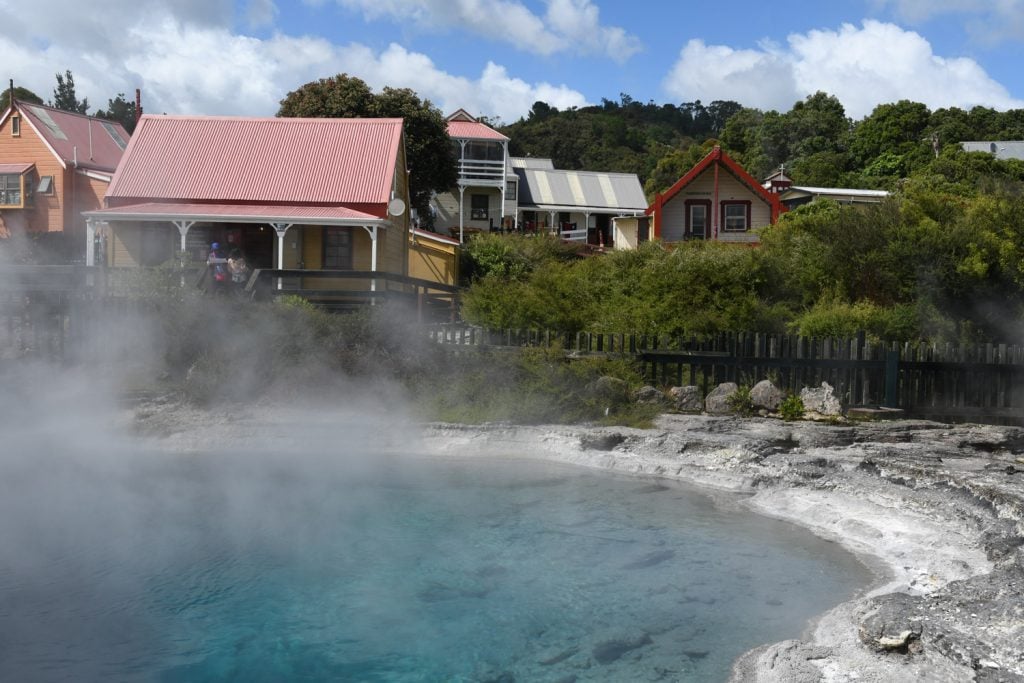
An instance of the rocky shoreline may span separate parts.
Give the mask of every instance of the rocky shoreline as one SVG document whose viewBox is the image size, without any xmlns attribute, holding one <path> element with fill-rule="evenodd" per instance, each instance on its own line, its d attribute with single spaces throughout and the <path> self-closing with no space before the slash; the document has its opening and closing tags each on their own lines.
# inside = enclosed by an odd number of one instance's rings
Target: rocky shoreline
<svg viewBox="0 0 1024 683">
<path fill-rule="evenodd" d="M 801 639 L 774 643 L 747 653 L 734 665 L 733 680 L 766 682 L 823 681 L 1024 681 L 1024 430 L 1019 428 L 908 421 L 849 424 L 829 424 L 768 419 L 665 414 L 654 429 L 560 426 L 458 425 L 436 424 L 425 429 L 424 444 L 430 454 L 468 456 L 481 455 L 541 458 L 588 467 L 677 479 L 716 489 L 751 493 L 745 504 L 763 514 L 796 522 L 851 549 L 880 571 L 877 586 L 819 617 Z"/>
</svg>

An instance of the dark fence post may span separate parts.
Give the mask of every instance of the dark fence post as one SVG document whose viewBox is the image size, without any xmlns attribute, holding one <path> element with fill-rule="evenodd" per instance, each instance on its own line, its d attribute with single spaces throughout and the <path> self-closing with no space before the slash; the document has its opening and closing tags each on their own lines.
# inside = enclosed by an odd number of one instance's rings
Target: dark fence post
<svg viewBox="0 0 1024 683">
<path fill-rule="evenodd" d="M 888 408 L 898 408 L 898 402 L 899 366 L 900 354 L 899 350 L 890 350 L 886 352 L 885 389 L 885 395 L 884 406 Z"/>
</svg>

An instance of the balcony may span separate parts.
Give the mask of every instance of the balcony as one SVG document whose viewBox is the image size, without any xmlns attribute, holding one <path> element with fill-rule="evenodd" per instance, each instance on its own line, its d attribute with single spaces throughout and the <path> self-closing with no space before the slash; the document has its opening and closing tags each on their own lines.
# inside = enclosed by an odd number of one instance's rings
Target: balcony
<svg viewBox="0 0 1024 683">
<path fill-rule="evenodd" d="M 505 183 L 506 169 L 504 160 L 459 159 L 459 184 L 463 186 L 482 185 L 502 187 Z"/>
</svg>

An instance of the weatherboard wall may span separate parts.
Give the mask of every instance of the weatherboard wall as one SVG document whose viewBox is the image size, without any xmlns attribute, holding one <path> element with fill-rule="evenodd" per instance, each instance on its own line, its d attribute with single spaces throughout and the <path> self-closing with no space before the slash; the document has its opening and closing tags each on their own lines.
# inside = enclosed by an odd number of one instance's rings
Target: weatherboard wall
<svg viewBox="0 0 1024 683">
<path fill-rule="evenodd" d="M 50 175 L 54 176 L 54 188 L 51 196 L 35 194 L 33 206 L 23 209 L 3 210 L 6 224 L 22 224 L 27 231 L 35 233 L 63 231 L 64 227 L 64 213 L 66 204 L 63 200 L 65 187 L 68 187 L 68 177 L 59 161 L 53 154 L 31 126 L 27 125 L 23 119 L 20 128 L 20 136 L 13 136 L 11 130 L 11 117 L 7 117 L 0 126 L 0 164 L 12 164 L 35 163 L 35 172 L 29 174 L 31 183 L 38 184 L 40 177 Z M 19 219 L 12 215 L 15 211 L 22 212 Z"/>
<path fill-rule="evenodd" d="M 713 204 L 716 198 L 715 177 L 715 169 L 711 166 L 670 199 L 664 203 L 661 221 L 661 237 L 664 242 L 683 241 L 686 229 L 686 221 L 687 201 L 707 201 L 712 203 L 708 226 L 708 239 L 712 238 L 716 219 L 718 224 L 718 233 L 717 238 L 721 241 L 749 241 L 756 238 L 749 231 L 768 226 L 771 222 L 771 207 L 765 203 L 744 184 L 723 168 L 718 169 L 717 205 Z M 750 223 L 747 231 L 728 232 L 723 229 L 721 215 L 721 204 L 733 201 L 751 201 L 750 216 Z"/>
</svg>

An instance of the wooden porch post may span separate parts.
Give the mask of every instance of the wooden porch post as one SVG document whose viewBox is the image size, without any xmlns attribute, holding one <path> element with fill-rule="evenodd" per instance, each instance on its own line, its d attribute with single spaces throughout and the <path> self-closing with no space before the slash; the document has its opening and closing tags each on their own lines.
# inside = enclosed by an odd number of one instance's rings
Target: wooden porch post
<svg viewBox="0 0 1024 683">
<path fill-rule="evenodd" d="M 284 258 L 283 260 L 285 234 L 292 224 L 276 223 L 271 223 L 271 227 L 275 230 L 278 238 L 278 257 L 277 270 L 284 270 Z M 277 277 L 277 290 L 283 289 L 283 278 Z"/>
<path fill-rule="evenodd" d="M 178 230 L 180 235 L 180 244 L 179 267 L 181 268 L 180 283 L 181 288 L 185 286 L 185 274 L 184 270 L 185 264 L 185 254 L 187 247 L 187 233 L 191 226 L 194 225 L 194 221 L 182 220 L 171 221 Z"/>
<path fill-rule="evenodd" d="M 464 210 L 463 206 L 465 189 L 460 182 L 459 191 L 459 240 L 460 244 L 464 244 L 464 237 L 463 233 L 464 227 Z"/>
<path fill-rule="evenodd" d="M 86 223 L 86 237 L 87 241 L 86 258 L 86 266 L 91 267 L 95 265 L 95 246 L 96 228 L 95 219 L 91 218 L 87 218 Z"/>
<path fill-rule="evenodd" d="M 465 170 L 465 156 L 466 140 L 460 140 L 459 184 L 459 240 L 460 244 L 464 244 L 464 195 L 465 187 L 463 177 L 462 177 Z"/>
<path fill-rule="evenodd" d="M 361 226 L 369 233 L 371 240 L 371 271 L 375 273 L 377 271 L 378 257 L 378 225 L 371 226 Z M 376 277 L 372 276 L 370 282 L 370 292 L 376 292 Z M 371 304 L 375 304 L 375 298 L 371 296 Z"/>
</svg>

